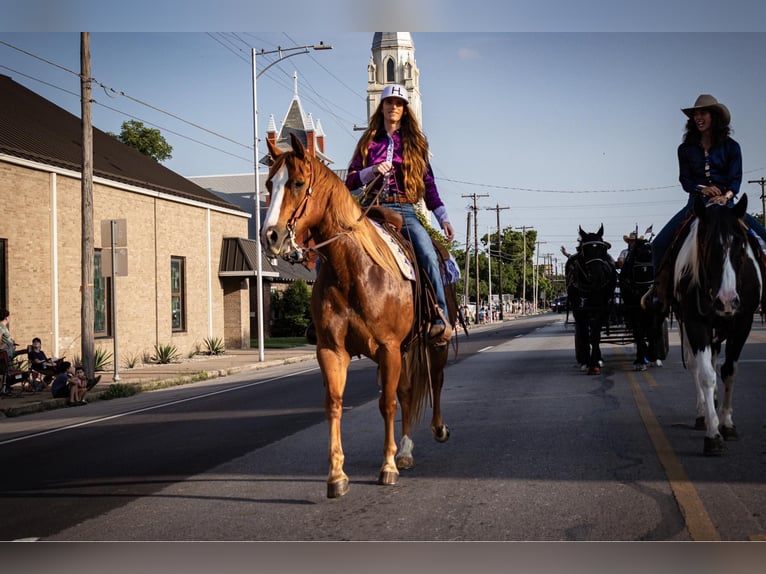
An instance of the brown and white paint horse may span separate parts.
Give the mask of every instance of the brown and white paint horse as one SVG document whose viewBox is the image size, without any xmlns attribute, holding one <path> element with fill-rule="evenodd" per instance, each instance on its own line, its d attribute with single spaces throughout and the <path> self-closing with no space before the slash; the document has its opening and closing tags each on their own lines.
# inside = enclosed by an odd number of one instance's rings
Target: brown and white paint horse
<svg viewBox="0 0 766 574">
<path fill-rule="evenodd" d="M 763 273 L 759 263 L 760 253 L 756 242 L 749 239 L 742 220 L 747 208 L 747 196 L 743 195 L 739 202 L 732 207 L 713 204 L 704 205 L 699 197 L 694 204 L 694 218 L 684 239 L 674 265 L 674 309 L 681 329 L 683 358 L 696 386 L 696 428 L 705 428 L 704 455 L 720 455 L 725 451 L 724 440 L 736 440 L 738 436 L 733 419 L 732 395 L 739 357 L 750 332 L 755 313 L 764 295 Z M 716 409 L 718 357 L 725 341 L 725 359 L 719 370 L 724 389 L 724 396 L 718 413 Z"/>
<path fill-rule="evenodd" d="M 343 182 L 329 168 L 307 153 L 299 140 L 292 135 L 292 150 L 284 152 L 269 142 L 269 148 L 273 161 L 267 183 L 271 198 L 260 239 L 266 253 L 290 259 L 291 254 L 304 248 L 299 239 L 310 235 L 322 259 L 319 275 L 313 287 L 311 306 L 317 337 L 317 357 L 325 385 L 325 410 L 329 428 L 329 471 L 327 479 L 327 497 L 334 498 L 346 494 L 350 483 L 343 469 L 344 455 L 341 440 L 341 420 L 348 367 L 352 356 L 363 355 L 377 362 L 380 390 L 379 409 L 384 420 L 384 457 L 378 479 L 379 484 L 396 485 L 400 470 L 413 466 L 411 431 L 429 399 L 432 405 L 431 431 L 436 441 L 445 442 L 450 433 L 441 416 L 440 399 L 448 348 L 427 345 L 421 337 L 410 340 L 416 316 L 414 284 L 402 274 L 390 251 Z M 401 407 L 401 448 L 397 455 L 394 424 L 398 400 Z M 450 306 L 450 322 L 456 323 L 457 306 L 454 300 Z"/>
</svg>

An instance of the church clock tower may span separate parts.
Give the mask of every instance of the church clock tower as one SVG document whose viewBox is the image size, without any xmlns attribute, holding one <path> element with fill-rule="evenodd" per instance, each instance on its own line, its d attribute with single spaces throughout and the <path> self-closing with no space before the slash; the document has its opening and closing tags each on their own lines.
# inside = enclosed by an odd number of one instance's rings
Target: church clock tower
<svg viewBox="0 0 766 574">
<path fill-rule="evenodd" d="M 373 38 L 371 49 L 372 53 L 368 67 L 367 107 L 368 119 L 375 111 L 380 101 L 380 96 L 385 86 L 391 84 L 401 84 L 407 89 L 409 100 L 409 106 L 422 127 L 422 112 L 419 82 L 419 71 L 415 62 L 413 41 L 410 32 L 375 32 Z"/>
</svg>

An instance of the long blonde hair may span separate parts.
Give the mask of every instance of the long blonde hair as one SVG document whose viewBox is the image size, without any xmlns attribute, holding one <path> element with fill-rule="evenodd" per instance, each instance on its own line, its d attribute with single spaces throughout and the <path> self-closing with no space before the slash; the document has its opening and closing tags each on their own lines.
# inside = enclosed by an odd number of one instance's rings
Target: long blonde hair
<svg viewBox="0 0 766 574">
<path fill-rule="evenodd" d="M 400 130 L 402 145 L 402 167 L 405 191 L 408 199 L 415 202 L 423 198 L 425 191 L 424 176 L 425 178 L 428 162 L 428 143 L 415 117 L 406 103 L 400 125 Z M 367 128 L 356 146 L 355 154 L 361 154 L 363 166 L 367 167 L 368 151 L 370 143 L 378 134 L 385 131 L 385 127 L 382 109 L 383 103 L 382 100 L 370 120 Z"/>
</svg>

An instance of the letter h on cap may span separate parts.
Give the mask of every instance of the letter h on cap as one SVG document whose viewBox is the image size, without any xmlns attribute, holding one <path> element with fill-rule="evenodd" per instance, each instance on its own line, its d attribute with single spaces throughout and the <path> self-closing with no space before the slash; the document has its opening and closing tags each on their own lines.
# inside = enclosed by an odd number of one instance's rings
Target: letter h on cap
<svg viewBox="0 0 766 574">
<path fill-rule="evenodd" d="M 402 94 L 401 88 L 397 86 L 393 86 L 395 87 L 392 87 L 391 94 L 393 96 L 403 97 Z"/>
</svg>

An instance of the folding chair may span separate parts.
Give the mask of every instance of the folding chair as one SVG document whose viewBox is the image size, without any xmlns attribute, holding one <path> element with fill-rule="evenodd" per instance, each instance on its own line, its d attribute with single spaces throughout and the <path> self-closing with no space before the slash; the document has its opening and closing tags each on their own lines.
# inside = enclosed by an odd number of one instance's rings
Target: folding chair
<svg viewBox="0 0 766 574">
<path fill-rule="evenodd" d="M 0 386 L 0 392 L 4 395 L 8 395 L 12 394 L 14 385 L 21 383 L 19 390 L 19 395 L 24 391 L 24 387 L 30 377 L 28 371 L 14 369 L 6 350 L 0 348 Z"/>
</svg>

